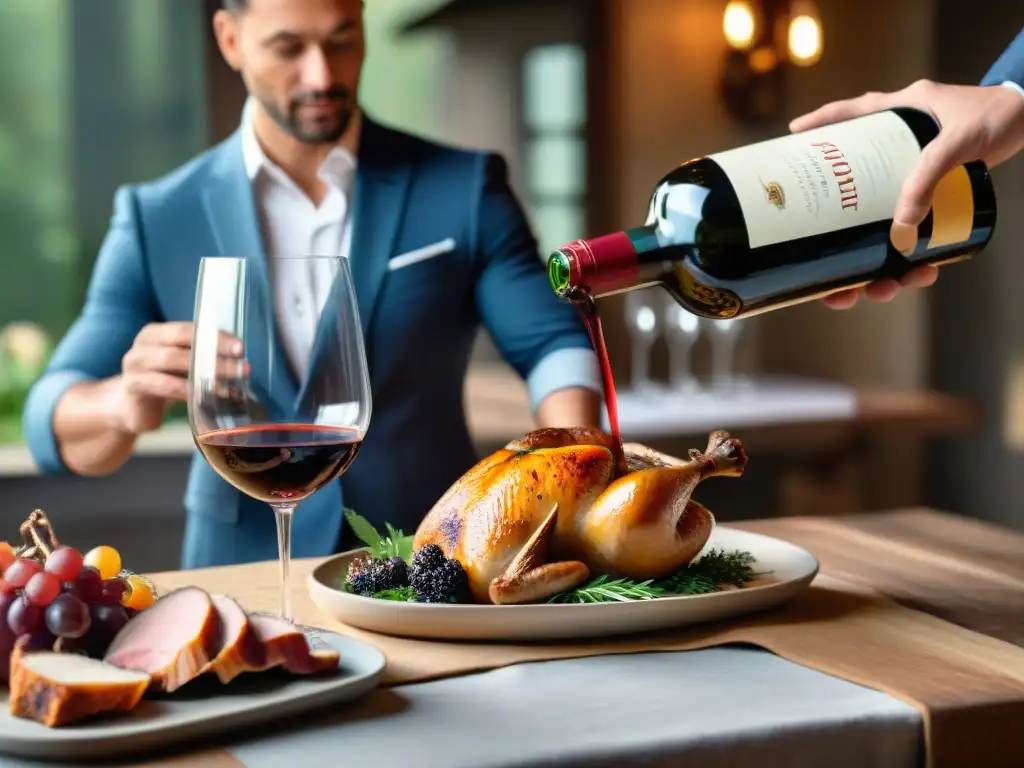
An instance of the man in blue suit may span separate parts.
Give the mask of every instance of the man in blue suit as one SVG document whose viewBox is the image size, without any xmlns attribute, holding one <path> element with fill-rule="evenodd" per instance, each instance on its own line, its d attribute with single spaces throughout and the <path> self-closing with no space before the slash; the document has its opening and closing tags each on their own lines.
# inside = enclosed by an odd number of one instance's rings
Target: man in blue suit
<svg viewBox="0 0 1024 768">
<path fill-rule="evenodd" d="M 898 106 L 915 107 L 933 115 L 941 126 L 940 135 L 924 149 L 916 169 L 905 182 L 895 211 L 892 238 L 894 243 L 915 241 L 918 226 L 927 216 L 936 185 L 951 169 L 968 162 L 982 159 L 991 169 L 1024 149 L 1024 31 L 1023 27 L 986 74 L 978 86 L 958 86 L 921 80 L 899 91 L 887 93 L 868 93 L 856 98 L 832 102 L 793 120 L 789 129 L 799 131 Z M 874 301 L 889 302 L 905 287 L 928 287 L 938 278 L 938 268 L 924 265 L 909 272 L 900 283 L 892 279 L 881 280 L 864 287 L 831 294 L 822 301 L 835 309 L 846 309 L 855 305 L 861 294 Z"/>
<path fill-rule="evenodd" d="M 446 488 L 476 461 L 463 411 L 464 378 L 477 329 L 482 322 L 507 360 L 524 379 L 541 425 L 598 425 L 601 389 L 594 351 L 573 309 L 552 294 L 527 221 L 506 182 L 506 166 L 495 154 L 444 147 L 385 127 L 362 112 L 355 101 L 364 54 L 361 0 L 226 0 L 213 25 L 225 60 L 241 75 L 251 96 L 239 130 L 225 142 L 155 182 L 118 189 L 111 226 L 98 257 L 84 308 L 31 393 L 24 416 L 26 439 L 42 469 L 96 477 L 113 472 L 129 458 L 138 435 L 159 426 L 168 403 L 185 400 L 197 269 L 203 256 L 349 255 L 364 331 L 373 397 L 373 419 L 358 458 L 347 474 L 300 505 L 294 519 L 293 556 L 327 556 L 346 543 L 343 503 L 382 526 L 384 520 L 411 531 Z M 187 519 L 182 561 L 184 568 L 276 558 L 276 528 L 270 508 L 235 491 L 194 454 L 185 500 Z M 299 319 L 316 293 L 308 277 L 280 275 L 272 279 L 283 352 L 294 367 L 312 343 Z"/>
</svg>

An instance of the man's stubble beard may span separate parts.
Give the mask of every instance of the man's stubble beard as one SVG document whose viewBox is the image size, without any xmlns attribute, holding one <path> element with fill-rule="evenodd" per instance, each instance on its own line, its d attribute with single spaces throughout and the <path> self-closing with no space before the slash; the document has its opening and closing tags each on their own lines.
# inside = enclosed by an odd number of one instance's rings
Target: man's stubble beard
<svg viewBox="0 0 1024 768">
<path fill-rule="evenodd" d="M 354 108 L 346 92 L 344 95 L 331 96 L 340 102 L 337 124 L 329 130 L 320 129 L 307 131 L 303 127 L 302 123 L 297 116 L 302 99 L 293 100 L 289 114 L 284 114 L 270 101 L 254 94 L 266 113 L 280 128 L 299 142 L 312 146 L 318 146 L 337 143 L 346 132 L 352 120 Z"/>
</svg>

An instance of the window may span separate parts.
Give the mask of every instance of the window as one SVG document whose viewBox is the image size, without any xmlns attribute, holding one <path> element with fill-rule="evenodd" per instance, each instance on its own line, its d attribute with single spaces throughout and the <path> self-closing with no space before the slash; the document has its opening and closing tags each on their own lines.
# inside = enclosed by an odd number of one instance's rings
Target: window
<svg viewBox="0 0 1024 768">
<path fill-rule="evenodd" d="M 586 56 L 582 47 L 575 44 L 556 44 L 536 47 L 527 52 L 522 62 L 522 109 L 524 133 L 524 166 L 529 208 L 542 256 L 568 241 L 585 235 L 587 169 L 586 154 Z"/>
<path fill-rule="evenodd" d="M 0 83 L 0 101 L 5 108 L 0 127 L 0 439 L 0 443 L 20 440 L 20 417 L 27 390 L 44 365 L 52 347 L 79 313 L 94 259 L 110 221 L 114 190 L 118 184 L 155 178 L 203 149 L 206 143 L 202 46 L 207 20 L 199 4 L 177 0 L 0 0 L 0 66 L 7 75 Z"/>
</svg>

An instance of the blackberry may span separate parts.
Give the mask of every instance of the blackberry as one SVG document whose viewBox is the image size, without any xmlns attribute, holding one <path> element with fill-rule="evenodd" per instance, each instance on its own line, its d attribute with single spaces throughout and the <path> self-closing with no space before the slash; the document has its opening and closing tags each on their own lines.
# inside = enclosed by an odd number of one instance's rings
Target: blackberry
<svg viewBox="0 0 1024 768">
<path fill-rule="evenodd" d="M 347 580 L 356 594 L 370 596 L 378 592 L 391 589 L 395 589 L 409 585 L 409 573 L 408 566 L 402 558 L 397 556 L 386 560 L 378 560 L 367 558 L 355 560 L 350 564 Z"/>
<path fill-rule="evenodd" d="M 414 571 L 422 568 L 428 570 L 439 567 L 447 559 L 441 547 L 436 544 L 429 544 L 416 551 L 413 557 L 412 563 Z"/>
<path fill-rule="evenodd" d="M 400 556 L 395 556 L 387 560 L 379 563 L 376 568 L 376 592 L 409 586 L 409 569 L 407 564 Z"/>
<path fill-rule="evenodd" d="M 417 595 L 417 601 L 431 603 L 456 603 L 464 601 L 468 590 L 468 579 L 464 569 L 459 561 L 445 557 L 439 546 L 429 545 L 417 552 L 409 578 L 411 584 Z"/>
</svg>

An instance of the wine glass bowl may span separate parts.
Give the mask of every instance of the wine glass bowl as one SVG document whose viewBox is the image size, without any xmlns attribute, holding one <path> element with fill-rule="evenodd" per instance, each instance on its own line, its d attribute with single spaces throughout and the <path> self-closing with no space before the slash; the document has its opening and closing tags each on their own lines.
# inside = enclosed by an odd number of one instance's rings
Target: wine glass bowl
<svg viewBox="0 0 1024 768">
<path fill-rule="evenodd" d="M 197 448 L 214 471 L 239 491 L 272 507 L 276 518 L 281 575 L 281 616 L 291 620 L 291 604 L 288 580 L 291 551 L 291 523 L 297 504 L 345 473 L 357 456 L 370 419 L 372 403 L 360 318 L 348 261 L 343 258 L 313 256 L 275 259 L 215 257 L 202 259 L 197 286 L 189 382 L 188 417 Z M 299 259 L 310 266 L 306 273 L 327 277 L 330 285 L 314 315 L 302 325 L 283 326 L 293 320 L 288 306 L 277 312 L 267 273 L 279 274 L 277 261 L 287 261 L 292 268 Z M 297 370 L 290 360 L 305 362 L 304 370 Z"/>
</svg>

